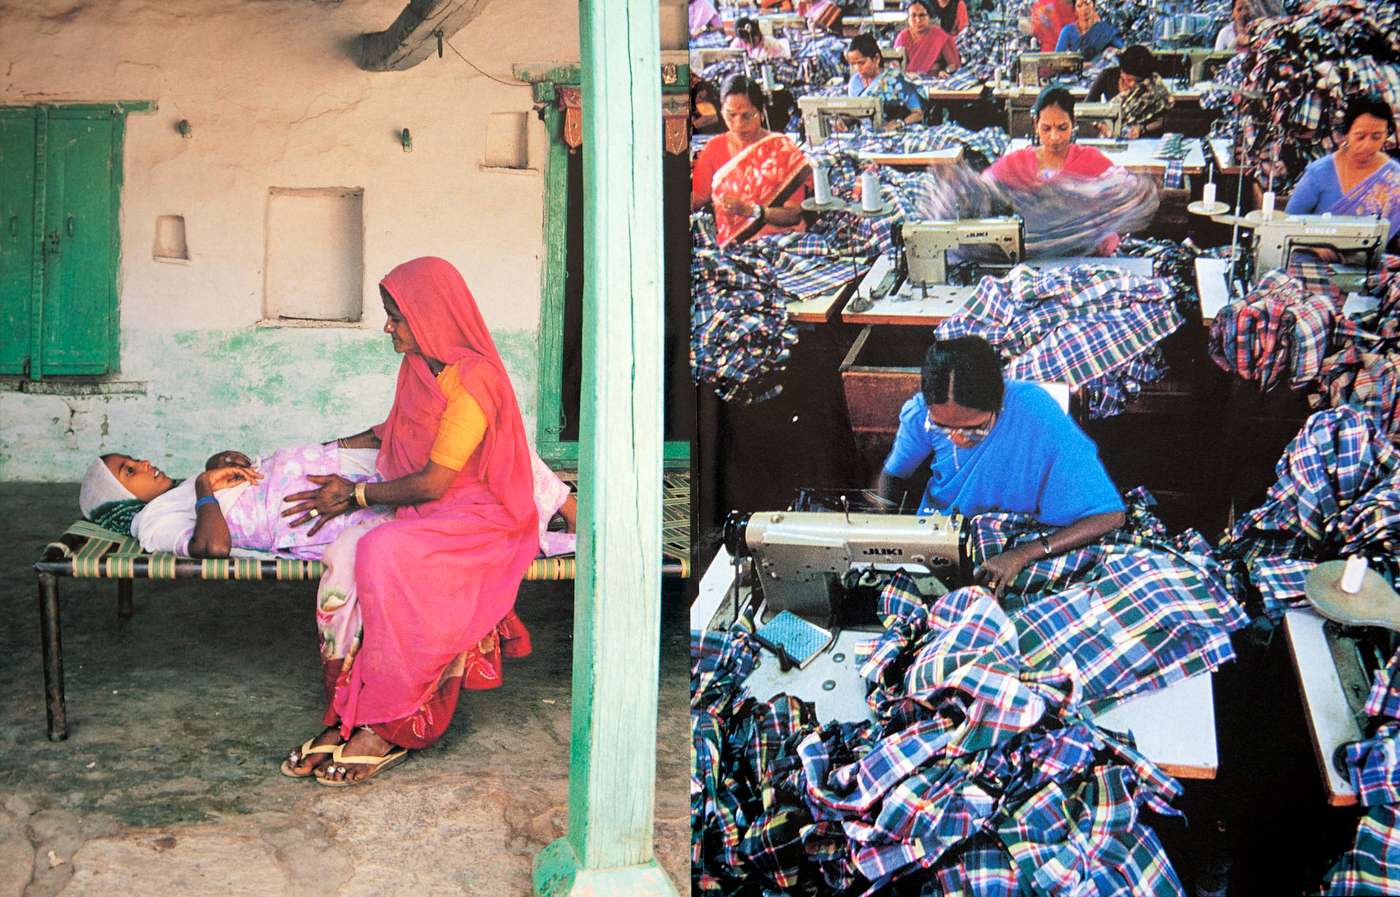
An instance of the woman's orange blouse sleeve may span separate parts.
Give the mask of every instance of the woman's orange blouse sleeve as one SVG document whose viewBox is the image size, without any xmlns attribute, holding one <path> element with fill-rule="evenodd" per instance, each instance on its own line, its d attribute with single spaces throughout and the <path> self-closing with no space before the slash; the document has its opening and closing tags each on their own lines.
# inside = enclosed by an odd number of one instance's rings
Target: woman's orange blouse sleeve
<svg viewBox="0 0 1400 897">
<path fill-rule="evenodd" d="M 429 456 L 432 461 L 453 470 L 461 470 L 483 439 L 488 423 L 484 412 L 478 403 L 462 385 L 455 365 L 450 365 L 438 374 L 437 381 L 448 401 L 447 407 L 442 415 L 436 437 Z"/>
</svg>

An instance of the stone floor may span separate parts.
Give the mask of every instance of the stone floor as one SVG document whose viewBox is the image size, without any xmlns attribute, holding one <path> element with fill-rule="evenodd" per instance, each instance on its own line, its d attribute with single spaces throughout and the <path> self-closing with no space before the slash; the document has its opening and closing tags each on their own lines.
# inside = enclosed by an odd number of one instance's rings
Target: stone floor
<svg viewBox="0 0 1400 897">
<path fill-rule="evenodd" d="M 528 895 L 533 855 L 565 831 L 569 758 L 572 583 L 525 583 L 515 609 L 532 632 L 534 655 L 506 661 L 504 687 L 464 694 L 451 727 L 438 743 L 366 785 L 338 790 L 284 777 L 275 768 L 286 751 L 319 730 L 322 700 L 312 613 L 312 585 L 137 581 L 134 616 L 119 620 L 113 581 L 60 580 L 69 738 L 57 744 L 47 741 L 33 561 L 76 516 L 77 485 L 0 483 L 0 689 L 0 897 L 128 895 Z M 668 583 L 664 593 L 655 816 L 657 857 L 681 891 L 686 891 L 689 819 L 685 599 L 683 583 Z"/>
</svg>

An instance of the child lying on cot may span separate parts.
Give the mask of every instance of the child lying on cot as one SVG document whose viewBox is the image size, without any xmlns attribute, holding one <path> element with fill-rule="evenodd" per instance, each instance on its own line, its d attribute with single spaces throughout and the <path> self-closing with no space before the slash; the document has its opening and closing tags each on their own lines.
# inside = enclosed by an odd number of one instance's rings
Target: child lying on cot
<svg viewBox="0 0 1400 897">
<path fill-rule="evenodd" d="M 316 488 L 307 476 L 337 474 L 354 482 L 381 480 L 374 468 L 378 450 L 342 448 L 314 443 L 283 448 L 264 459 L 251 459 L 237 451 L 222 451 L 208 459 L 203 474 L 176 482 L 149 462 L 113 452 L 93 460 L 85 475 L 79 496 L 83 516 L 105 528 L 137 537 L 144 551 L 163 551 L 199 558 L 246 556 L 255 552 L 273 552 L 308 560 L 319 560 L 335 537 L 347 527 L 393 514 L 392 509 L 365 508 L 327 520 L 313 536 L 306 527 L 293 528 L 281 514 L 284 495 Z M 549 556 L 574 552 L 576 500 L 568 488 L 532 450 L 535 503 L 538 511 L 541 555 Z M 549 532 L 547 526 L 556 513 L 565 519 L 567 533 Z"/>
</svg>

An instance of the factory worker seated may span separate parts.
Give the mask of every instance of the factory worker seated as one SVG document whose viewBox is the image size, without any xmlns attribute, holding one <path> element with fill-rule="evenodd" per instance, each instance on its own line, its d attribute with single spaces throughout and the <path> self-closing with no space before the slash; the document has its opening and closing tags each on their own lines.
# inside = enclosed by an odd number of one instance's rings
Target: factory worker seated
<svg viewBox="0 0 1400 897">
<path fill-rule="evenodd" d="M 1095 0 L 1076 0 L 1074 7 L 1076 20 L 1064 26 L 1055 47 L 1055 52 L 1077 52 L 1082 56 L 1086 65 L 1096 59 L 1109 47 L 1122 48 L 1124 44 L 1115 26 L 1099 16 Z"/>
<path fill-rule="evenodd" d="M 909 479 L 927 460 L 931 473 L 919 507 L 921 513 L 957 511 L 968 516 L 994 511 L 1025 513 L 1055 529 L 1041 539 L 988 558 L 975 572 L 975 581 L 1001 596 L 1024 567 L 1034 561 L 1086 545 L 1120 526 L 1125 518 L 1123 501 L 1099 459 L 1095 444 L 1040 385 L 1003 379 L 997 350 L 979 336 L 937 341 L 929 349 L 921 371 L 921 391 L 903 405 L 894 445 L 878 477 L 875 488 L 883 498 L 900 503 Z"/>
<path fill-rule="evenodd" d="M 924 117 L 924 101 L 916 86 L 897 69 L 883 66 L 883 54 L 874 35 L 867 32 L 855 36 L 851 41 L 846 56 L 852 72 L 847 88 L 847 95 L 853 97 L 875 97 L 880 100 L 885 121 L 884 130 L 890 130 L 922 122 Z"/>
<path fill-rule="evenodd" d="M 763 126 L 762 115 L 768 101 L 760 84 L 744 76 L 735 74 L 724 81 L 720 89 L 720 114 L 728 130 L 710 140 L 694 162 L 690 208 L 694 213 L 710 205 L 714 211 L 718 241 L 721 247 L 762 235 L 805 230 L 801 205 L 812 179 L 811 165 L 796 144 L 784 134 L 768 131 Z"/>
<path fill-rule="evenodd" d="M 1095 78 L 1087 98 L 1088 102 L 1099 102 L 1118 98 L 1122 109 L 1124 131 L 1122 136 L 1132 139 L 1159 135 L 1164 131 L 1165 114 L 1175 103 L 1169 87 L 1156 70 L 1156 59 L 1147 47 L 1135 44 L 1126 48 L 1119 57 L 1118 65 L 1106 68 Z M 1103 136 L 1113 136 L 1105 132 Z"/>
</svg>

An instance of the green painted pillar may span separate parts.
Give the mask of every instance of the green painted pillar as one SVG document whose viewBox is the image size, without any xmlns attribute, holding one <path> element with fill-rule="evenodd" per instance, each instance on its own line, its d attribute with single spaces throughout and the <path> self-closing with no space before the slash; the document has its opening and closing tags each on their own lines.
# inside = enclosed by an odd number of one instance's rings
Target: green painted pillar
<svg viewBox="0 0 1400 897">
<path fill-rule="evenodd" d="M 536 857 L 533 880 L 539 895 L 675 895 L 676 889 L 652 856 L 659 648 L 663 431 L 663 267 L 659 5 L 656 0 L 581 0 L 580 11 L 585 169 L 585 274 L 580 465 L 579 567 L 576 581 L 568 834 Z"/>
</svg>

